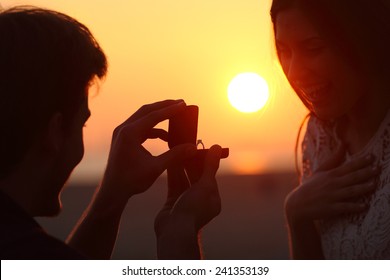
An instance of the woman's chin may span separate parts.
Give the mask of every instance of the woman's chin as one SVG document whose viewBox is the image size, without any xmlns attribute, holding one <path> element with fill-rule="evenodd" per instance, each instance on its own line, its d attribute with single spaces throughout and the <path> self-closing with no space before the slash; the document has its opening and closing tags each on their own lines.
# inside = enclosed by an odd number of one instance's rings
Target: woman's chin
<svg viewBox="0 0 390 280">
<path fill-rule="evenodd" d="M 328 108 L 318 108 L 314 107 L 313 110 L 313 112 L 318 119 L 325 121 L 331 121 L 339 118 L 344 114 L 337 112 L 336 111 Z"/>
</svg>

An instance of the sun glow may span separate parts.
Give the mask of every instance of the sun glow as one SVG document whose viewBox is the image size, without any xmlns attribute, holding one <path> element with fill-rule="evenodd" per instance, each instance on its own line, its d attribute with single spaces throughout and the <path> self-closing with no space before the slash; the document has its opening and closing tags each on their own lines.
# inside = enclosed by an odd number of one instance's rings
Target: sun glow
<svg viewBox="0 0 390 280">
<path fill-rule="evenodd" d="M 234 77 L 230 83 L 228 87 L 228 98 L 233 107 L 242 112 L 246 113 L 250 113 L 255 112 L 263 108 L 267 102 L 269 97 L 269 92 L 267 83 L 264 78 L 255 73 L 241 73 Z"/>
</svg>

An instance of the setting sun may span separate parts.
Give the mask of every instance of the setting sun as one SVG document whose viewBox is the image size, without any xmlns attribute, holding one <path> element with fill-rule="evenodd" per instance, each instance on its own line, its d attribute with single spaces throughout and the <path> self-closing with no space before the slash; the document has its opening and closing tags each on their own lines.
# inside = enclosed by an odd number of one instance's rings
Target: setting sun
<svg viewBox="0 0 390 280">
<path fill-rule="evenodd" d="M 199 121 L 198 134 L 208 147 L 215 143 L 231 149 L 229 158 L 221 161 L 220 174 L 257 174 L 265 172 L 276 172 L 294 169 L 294 155 L 295 133 L 307 111 L 287 81 L 274 54 L 272 23 L 268 15 L 272 0 L 222 1 L 152 1 L 119 1 L 114 5 L 110 1 L 74 0 L 62 1 L 40 0 L 1 0 L 1 6 L 8 8 L 17 4 L 41 6 L 68 14 L 86 25 L 96 38 L 109 59 L 109 71 L 105 80 L 97 85 L 90 94 L 89 104 L 92 115 L 84 132 L 85 152 L 83 159 L 72 174 L 70 183 L 96 182 L 101 179 L 107 161 L 113 130 L 143 105 L 166 99 L 183 99 L 188 104 L 196 104 L 201 110 Z M 165 141 L 154 139 L 144 144 L 152 154 L 158 155 L 168 151 Z M 167 129 L 167 121 L 158 128 Z M 287 119 L 290 125 L 285 125 Z"/>
<path fill-rule="evenodd" d="M 269 97 L 269 93 L 268 86 L 266 82 L 262 77 L 255 73 L 241 73 L 234 77 L 230 83 L 228 87 L 228 98 L 233 107 L 242 112 L 246 113 L 250 113 L 255 112 L 263 108 L 267 102 Z"/>
</svg>

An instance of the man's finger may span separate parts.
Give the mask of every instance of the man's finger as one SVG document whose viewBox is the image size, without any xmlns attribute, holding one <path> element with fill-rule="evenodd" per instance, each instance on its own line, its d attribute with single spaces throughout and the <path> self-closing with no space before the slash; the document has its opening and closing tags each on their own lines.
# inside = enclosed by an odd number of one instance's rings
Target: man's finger
<svg viewBox="0 0 390 280">
<path fill-rule="evenodd" d="M 196 146 L 193 144 L 183 144 L 174 147 L 168 151 L 158 156 L 157 155 L 158 164 L 162 171 L 168 168 L 178 166 L 183 166 L 184 161 L 188 159 L 193 157 L 196 153 Z"/>
<path fill-rule="evenodd" d="M 163 129 L 161 129 L 153 128 L 147 135 L 147 139 L 157 139 L 157 138 L 162 140 L 166 142 L 168 141 L 168 132 Z"/>
<path fill-rule="evenodd" d="M 162 136 L 164 141 L 168 139 L 167 135 L 162 135 L 161 131 L 157 129 L 153 131 L 153 128 L 159 123 L 167 119 L 184 110 L 186 106 L 184 102 L 179 102 L 159 110 L 154 111 L 143 117 L 137 120 L 132 122 L 128 120 L 116 128 L 115 131 L 119 132 L 125 136 L 126 142 L 130 139 L 134 140 L 138 142 L 143 143 L 146 139 L 151 138 L 156 138 L 156 134 L 158 134 L 157 137 Z M 152 133 L 152 135 L 149 134 Z"/>
<path fill-rule="evenodd" d="M 159 123 L 172 117 L 186 109 L 186 105 L 184 102 L 180 102 L 169 106 L 156 110 L 153 111 L 137 120 L 137 121 L 133 123 L 133 125 L 144 131 L 149 130 L 156 126 Z"/>
<path fill-rule="evenodd" d="M 168 168 L 167 172 L 168 180 L 168 184 L 167 203 L 171 206 L 175 203 L 177 199 L 184 191 L 190 187 L 190 184 L 186 175 L 185 171 L 183 167 L 177 166 L 179 167 L 174 167 Z"/>
<path fill-rule="evenodd" d="M 177 100 L 165 100 L 149 104 L 144 105 L 141 107 L 131 116 L 122 124 L 125 124 L 131 122 L 133 122 L 141 118 L 142 118 L 152 112 L 169 106 L 184 102 L 181 98 Z"/>
<path fill-rule="evenodd" d="M 216 173 L 219 167 L 221 157 L 222 149 L 219 145 L 213 145 L 208 152 L 206 156 L 204 166 L 203 173 L 201 178 L 210 179 L 216 178 L 215 177 Z"/>
</svg>

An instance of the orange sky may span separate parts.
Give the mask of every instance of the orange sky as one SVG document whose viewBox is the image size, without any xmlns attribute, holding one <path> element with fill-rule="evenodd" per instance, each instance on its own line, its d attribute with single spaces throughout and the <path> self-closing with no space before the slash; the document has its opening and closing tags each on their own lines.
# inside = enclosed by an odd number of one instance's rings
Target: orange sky
<svg viewBox="0 0 390 280">
<path fill-rule="evenodd" d="M 143 104 L 165 99 L 183 98 L 189 104 L 197 104 L 200 108 L 198 136 L 209 148 L 214 142 L 230 149 L 230 157 L 221 163 L 221 172 L 251 173 L 294 169 L 294 146 L 297 131 L 306 111 L 277 70 L 273 47 L 269 10 L 270 0 L 179 0 L 130 0 L 124 1 L 76 0 L 56 1 L 46 0 L 0 1 L 4 8 L 19 4 L 29 4 L 53 9 L 69 14 L 88 26 L 107 54 L 109 61 L 109 72 L 97 95 L 89 99 L 92 115 L 85 130 L 85 157 L 72 176 L 72 180 L 85 180 L 101 176 L 107 158 L 112 130 Z M 250 114 L 241 113 L 230 105 L 227 98 L 227 87 L 232 77 L 243 72 L 256 72 L 267 80 L 271 89 L 271 97 L 265 108 L 258 112 Z M 146 144 L 155 155 L 166 150 L 166 145 L 155 140 Z"/>
</svg>

